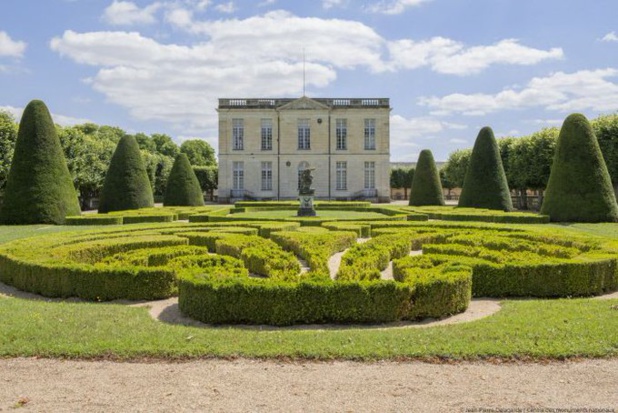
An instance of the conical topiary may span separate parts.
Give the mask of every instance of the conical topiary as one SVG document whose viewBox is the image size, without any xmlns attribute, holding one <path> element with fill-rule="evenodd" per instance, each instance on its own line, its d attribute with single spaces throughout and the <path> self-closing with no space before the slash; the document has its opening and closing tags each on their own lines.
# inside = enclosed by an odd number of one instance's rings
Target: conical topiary
<svg viewBox="0 0 618 413">
<path fill-rule="evenodd" d="M 444 197 L 438 170 L 436 166 L 431 150 L 422 150 L 419 156 L 418 162 L 415 171 L 411 187 L 409 203 L 410 206 L 437 205 L 444 205 Z"/>
<path fill-rule="evenodd" d="M 559 135 L 541 213 L 549 215 L 551 221 L 566 222 L 618 222 L 618 208 L 607 167 L 597 141 L 590 124 L 583 114 L 572 114 L 565 119 Z"/>
<path fill-rule="evenodd" d="M 483 208 L 507 211 L 513 211 L 512 202 L 498 146 L 491 127 L 483 127 L 478 134 L 468 165 L 458 206 L 465 207 Z"/>
<path fill-rule="evenodd" d="M 137 209 L 154 206 L 153 192 L 137 141 L 133 136 L 125 135 L 119 142 L 112 157 L 105 179 L 104 185 L 100 197 L 99 212 L 104 213 L 113 211 Z"/>
<path fill-rule="evenodd" d="M 6 185 L 3 205 L 0 214 L 0 222 L 4 224 L 63 224 L 66 216 L 80 214 L 79 202 L 55 127 L 46 105 L 41 100 L 33 100 L 25 108 L 21 120 L 11 166 Z"/>
<path fill-rule="evenodd" d="M 166 192 L 164 198 L 164 206 L 204 206 L 203 194 L 199 182 L 185 153 L 180 153 L 176 158 L 168 178 Z"/>
</svg>

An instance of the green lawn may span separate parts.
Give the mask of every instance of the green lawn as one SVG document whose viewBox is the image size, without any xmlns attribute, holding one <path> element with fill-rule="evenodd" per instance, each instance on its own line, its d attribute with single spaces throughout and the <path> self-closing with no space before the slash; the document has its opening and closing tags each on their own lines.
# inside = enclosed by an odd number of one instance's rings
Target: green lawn
<svg viewBox="0 0 618 413">
<path fill-rule="evenodd" d="M 501 312 L 478 321 L 457 325 L 417 329 L 396 327 L 362 326 L 304 328 L 300 327 L 283 328 L 231 326 L 213 327 L 189 327 L 167 324 L 153 320 L 145 308 L 134 308 L 119 304 L 56 302 L 0 297 L 0 357 L 32 356 L 84 358 L 138 359 L 143 357 L 181 359 L 201 357 L 277 357 L 299 359 L 414 359 L 433 360 L 437 358 L 459 359 L 508 358 L 559 359 L 573 357 L 618 357 L 618 300 L 569 299 L 553 300 L 504 300 Z M 56 227 L 44 226 L 10 227 L 0 227 L 0 241 L 66 230 L 88 230 L 84 227 Z M 568 226 L 568 230 L 618 238 L 618 224 L 578 224 Z"/>
</svg>

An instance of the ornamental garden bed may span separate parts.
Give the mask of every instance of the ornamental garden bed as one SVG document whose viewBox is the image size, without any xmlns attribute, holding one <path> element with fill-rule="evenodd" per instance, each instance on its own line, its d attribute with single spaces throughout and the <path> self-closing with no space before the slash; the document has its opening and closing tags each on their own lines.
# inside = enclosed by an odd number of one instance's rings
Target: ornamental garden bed
<svg viewBox="0 0 618 413">
<path fill-rule="evenodd" d="M 295 222 L 243 221 L 219 223 L 163 223 L 108 227 L 86 232 L 71 232 L 14 241 L 0 245 L 0 280 L 17 288 L 50 297 L 78 297 L 95 301 L 119 299 L 158 299 L 178 294 L 180 309 L 184 314 L 207 323 L 236 323 L 286 325 L 302 323 L 374 323 L 442 317 L 464 311 L 472 296 L 497 297 L 565 297 L 598 295 L 618 289 L 616 242 L 583 235 L 569 234 L 550 227 L 404 221 L 342 222 L 325 223 L 321 230 L 305 231 Z M 332 254 L 346 249 L 338 274 L 329 274 L 326 262 Z M 395 280 L 382 280 L 379 272 L 392 262 Z M 372 240 L 356 245 L 356 237 L 371 234 Z M 309 271 L 301 273 L 298 258 L 308 262 Z M 409 256 L 411 250 L 422 250 L 422 255 Z"/>
</svg>

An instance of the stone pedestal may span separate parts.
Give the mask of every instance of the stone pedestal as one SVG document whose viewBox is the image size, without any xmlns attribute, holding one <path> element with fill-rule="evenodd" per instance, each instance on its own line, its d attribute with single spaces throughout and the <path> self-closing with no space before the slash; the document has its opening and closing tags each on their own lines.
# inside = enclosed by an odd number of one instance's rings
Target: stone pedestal
<svg viewBox="0 0 618 413">
<path fill-rule="evenodd" d="M 300 217 L 312 216 L 316 216 L 316 212 L 314 208 L 313 203 L 314 197 L 312 193 L 311 195 L 299 195 L 300 205 L 299 209 L 296 215 Z"/>
</svg>

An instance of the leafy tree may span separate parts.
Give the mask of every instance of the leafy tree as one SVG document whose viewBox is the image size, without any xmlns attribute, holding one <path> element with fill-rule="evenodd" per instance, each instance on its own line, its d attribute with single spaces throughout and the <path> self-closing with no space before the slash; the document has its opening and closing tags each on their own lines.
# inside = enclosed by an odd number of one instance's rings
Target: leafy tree
<svg viewBox="0 0 618 413">
<path fill-rule="evenodd" d="M 7 180 L 5 194 L 0 216 L 0 222 L 7 224 L 63 224 L 67 215 L 80 215 L 80 210 L 78 200 L 56 131 L 56 129 L 46 105 L 41 100 L 33 100 L 25 108 L 21 120 L 9 175 Z"/>
<path fill-rule="evenodd" d="M 13 115 L 5 111 L 0 111 L 0 194 L 4 189 L 8 176 L 17 136 L 17 125 L 13 116 Z"/>
<path fill-rule="evenodd" d="M 444 201 L 443 192 L 438 171 L 432 154 L 430 150 L 422 150 L 420 154 L 411 187 L 409 205 L 412 206 L 435 205 L 444 205 Z"/>
<path fill-rule="evenodd" d="M 512 202 L 498 146 L 491 127 L 484 127 L 479 132 L 469 161 L 459 202 L 459 207 L 468 207 L 483 208 L 509 211 L 513 209 Z"/>
<path fill-rule="evenodd" d="M 92 199 L 98 197 L 104 182 L 106 172 L 117 143 L 106 135 L 100 136 L 98 125 L 88 124 L 94 127 L 82 127 L 83 125 L 61 128 L 59 135 L 69 170 L 72 176 L 74 185 L 79 195 L 82 210 L 90 209 Z"/>
<path fill-rule="evenodd" d="M 390 171 L 390 188 L 404 188 L 404 199 L 408 199 L 408 189 L 411 185 L 415 170 L 413 167 L 408 169 L 404 168 L 395 168 Z"/>
<path fill-rule="evenodd" d="M 451 193 L 452 189 L 457 188 L 456 184 L 448 179 L 445 172 L 444 167 L 439 170 L 439 174 L 442 187 L 447 189 L 448 193 L 447 192 L 446 198 L 450 200 L 451 198 Z"/>
<path fill-rule="evenodd" d="M 173 141 L 171 137 L 165 134 L 152 134 L 151 138 L 155 146 L 156 152 L 162 155 L 170 157 L 175 159 L 180 152 L 180 149 L 177 144 Z"/>
<path fill-rule="evenodd" d="M 545 197 L 541 210 L 543 214 L 549 215 L 552 221 L 563 222 L 618 222 L 618 207 L 611 183 L 611 179 L 599 146 L 591 126 L 585 116 L 581 114 L 571 114 L 566 118 L 560 131 Z"/>
<path fill-rule="evenodd" d="M 187 156 L 192 166 L 212 166 L 217 165 L 214 149 L 210 145 L 208 142 L 200 139 L 195 139 L 191 140 L 187 140 L 183 142 L 180 148 L 180 152 L 185 153 Z"/>
<path fill-rule="evenodd" d="M 112 157 L 101 194 L 99 208 L 99 212 L 103 213 L 121 210 L 127 210 L 152 207 L 154 203 L 152 189 L 137 141 L 132 135 L 126 135 L 120 140 Z"/>
<path fill-rule="evenodd" d="M 165 194 L 168 177 L 174 162 L 174 159 L 168 156 L 155 152 L 150 152 L 146 150 L 142 150 L 142 155 L 152 189 L 154 194 L 159 195 Z"/>
<path fill-rule="evenodd" d="M 552 159 L 554 155 L 557 138 L 559 132 L 557 128 L 545 128 L 528 136 L 516 139 L 512 148 L 511 154 L 508 160 L 507 175 L 510 187 L 519 191 L 521 202 L 520 209 L 527 209 L 527 189 L 538 190 L 540 195 L 539 204 L 542 204 L 543 190 L 546 188 L 550 173 Z"/>
<path fill-rule="evenodd" d="M 467 168 L 472 151 L 471 149 L 464 149 L 460 150 L 456 150 L 450 154 L 446 164 L 442 169 L 444 172 L 445 179 L 453 185 L 453 188 L 457 187 L 462 189 Z"/>
<path fill-rule="evenodd" d="M 164 206 L 200 206 L 204 205 L 203 193 L 199 181 L 188 160 L 187 155 L 181 152 L 176 158 L 168 178 L 168 183 L 164 199 Z"/>
<path fill-rule="evenodd" d="M 214 192 L 218 186 L 218 168 L 215 166 L 192 166 L 193 170 L 199 182 L 201 188 L 204 193 L 208 194 L 208 199 L 213 200 L 214 196 Z"/>
<path fill-rule="evenodd" d="M 616 114 L 601 116 L 593 120 L 591 123 L 595 136 L 596 136 L 612 181 L 614 186 L 618 186 L 618 113 Z"/>
<path fill-rule="evenodd" d="M 153 140 L 147 135 L 143 133 L 138 133 L 134 135 L 134 136 L 138 144 L 140 149 L 152 153 L 156 152 L 156 146 Z"/>
</svg>

